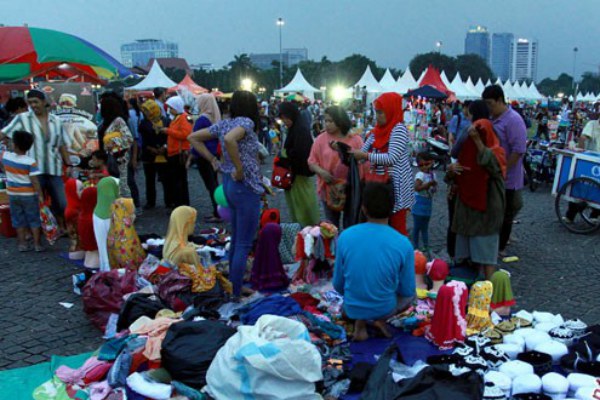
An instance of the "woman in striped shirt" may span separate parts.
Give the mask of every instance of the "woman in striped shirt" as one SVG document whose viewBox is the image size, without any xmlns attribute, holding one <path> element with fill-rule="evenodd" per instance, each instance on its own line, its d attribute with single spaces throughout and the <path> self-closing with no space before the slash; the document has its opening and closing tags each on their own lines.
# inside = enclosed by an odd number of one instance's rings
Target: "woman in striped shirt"
<svg viewBox="0 0 600 400">
<path fill-rule="evenodd" d="M 404 235 L 408 236 L 406 225 L 407 214 L 414 202 L 412 171 L 410 165 L 410 157 L 408 132 L 403 122 L 403 115 L 402 98 L 399 94 L 390 92 L 382 94 L 373 102 L 376 113 L 377 125 L 368 135 L 362 149 L 353 151 L 354 157 L 358 160 L 366 160 L 370 162 L 370 167 L 365 177 L 366 182 L 378 182 L 393 185 L 394 205 L 389 221 L 389 225 Z"/>
</svg>

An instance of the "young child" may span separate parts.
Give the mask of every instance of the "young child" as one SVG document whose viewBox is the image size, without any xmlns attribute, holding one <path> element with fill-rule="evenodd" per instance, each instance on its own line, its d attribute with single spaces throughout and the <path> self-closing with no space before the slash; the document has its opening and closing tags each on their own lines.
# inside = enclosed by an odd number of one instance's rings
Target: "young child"
<svg viewBox="0 0 600 400">
<path fill-rule="evenodd" d="M 273 155 L 278 154 L 279 150 L 280 136 L 280 131 L 279 124 L 276 123 L 278 122 L 273 121 L 270 125 L 269 131 L 269 135 L 272 145 L 272 150 L 271 155 Z"/>
<path fill-rule="evenodd" d="M 107 167 L 108 158 L 107 153 L 101 150 L 93 151 L 89 165 L 90 164 L 91 169 L 89 174 L 90 182 L 95 185 L 103 178 L 109 176 L 109 173 Z"/>
<path fill-rule="evenodd" d="M 0 160 L 6 172 L 7 182 L 7 191 L 9 198 L 12 225 L 17 230 L 18 240 L 18 251 L 24 252 L 33 250 L 27 239 L 30 230 L 33 237 L 35 251 L 40 252 L 44 250 L 41 244 L 41 226 L 39 202 L 43 200 L 43 194 L 37 177 L 40 173 L 35 160 L 26 154 L 33 145 L 34 136 L 25 131 L 16 131 L 13 135 L 14 152 L 0 151 Z"/>
<path fill-rule="evenodd" d="M 429 242 L 428 231 L 430 219 L 432 212 L 432 202 L 433 196 L 437 188 L 437 182 L 434 174 L 432 170 L 433 162 L 433 155 L 424 152 L 417 155 L 417 159 L 419 170 L 415 177 L 415 204 L 412 210 L 414 224 L 413 229 L 413 243 L 416 250 L 419 246 L 419 233 L 423 240 L 425 254 L 429 252 Z"/>
</svg>

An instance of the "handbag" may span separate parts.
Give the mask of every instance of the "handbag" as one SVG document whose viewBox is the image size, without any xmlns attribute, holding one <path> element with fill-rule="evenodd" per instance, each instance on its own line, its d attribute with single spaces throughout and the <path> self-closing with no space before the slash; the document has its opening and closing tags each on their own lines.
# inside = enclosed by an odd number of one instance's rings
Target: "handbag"
<svg viewBox="0 0 600 400">
<path fill-rule="evenodd" d="M 342 179 L 337 179 L 332 183 L 326 185 L 326 204 L 329 209 L 336 212 L 340 212 L 343 211 L 346 203 L 346 181 Z"/>
<path fill-rule="evenodd" d="M 387 166 L 375 165 L 371 163 L 366 170 L 364 177 L 364 182 L 390 184 L 391 180 L 389 173 L 389 167 Z M 388 153 L 388 145 L 387 145 L 381 149 L 381 153 Z"/>
<path fill-rule="evenodd" d="M 293 175 L 288 160 L 284 158 L 276 157 L 273 162 L 273 170 L 271 180 L 271 186 L 279 188 L 285 190 L 290 190 L 292 185 L 293 179 Z"/>
</svg>

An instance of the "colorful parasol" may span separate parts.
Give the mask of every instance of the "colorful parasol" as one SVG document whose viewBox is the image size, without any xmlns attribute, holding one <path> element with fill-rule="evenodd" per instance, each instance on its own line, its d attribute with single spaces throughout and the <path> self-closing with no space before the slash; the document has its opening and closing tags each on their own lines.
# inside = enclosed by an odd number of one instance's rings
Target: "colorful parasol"
<svg viewBox="0 0 600 400">
<path fill-rule="evenodd" d="M 285 97 L 285 100 L 291 102 L 303 102 L 309 99 L 305 97 L 298 93 L 294 93 L 296 94 L 292 94 Z"/>
<path fill-rule="evenodd" d="M 68 78 L 73 77 L 72 71 L 83 77 L 98 79 L 110 79 L 119 76 L 129 76 L 132 72 L 107 53 L 90 43 L 78 37 L 62 32 L 47 29 L 24 27 L 0 27 L 0 81 L 15 81 L 41 75 L 47 75 Z M 69 73 L 62 73 L 61 70 L 69 70 Z"/>
</svg>

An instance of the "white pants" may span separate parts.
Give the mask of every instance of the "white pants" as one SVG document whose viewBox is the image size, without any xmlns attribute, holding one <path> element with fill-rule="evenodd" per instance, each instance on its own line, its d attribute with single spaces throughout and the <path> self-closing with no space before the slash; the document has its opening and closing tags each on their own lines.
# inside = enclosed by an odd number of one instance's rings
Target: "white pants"
<svg viewBox="0 0 600 400">
<path fill-rule="evenodd" d="M 107 243 L 108 235 L 111 223 L 111 219 L 102 219 L 93 214 L 93 224 L 94 232 L 98 248 L 99 258 L 99 268 L 101 272 L 105 272 L 110 271 L 110 266 L 107 247 Z"/>
</svg>

